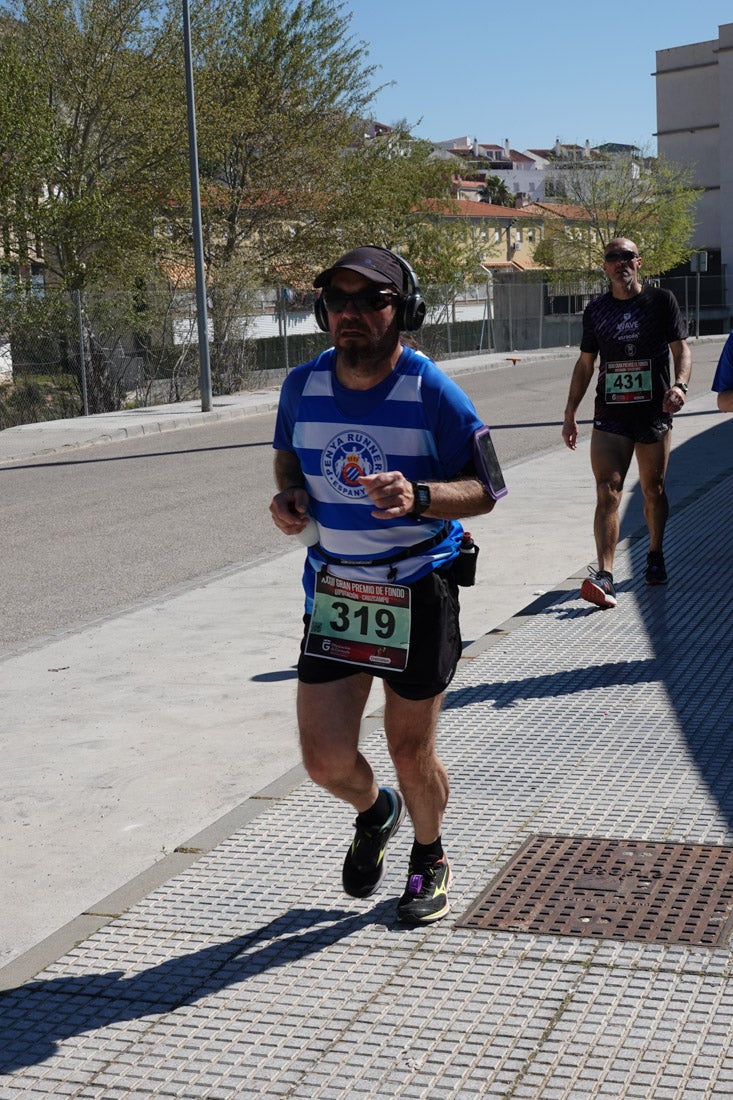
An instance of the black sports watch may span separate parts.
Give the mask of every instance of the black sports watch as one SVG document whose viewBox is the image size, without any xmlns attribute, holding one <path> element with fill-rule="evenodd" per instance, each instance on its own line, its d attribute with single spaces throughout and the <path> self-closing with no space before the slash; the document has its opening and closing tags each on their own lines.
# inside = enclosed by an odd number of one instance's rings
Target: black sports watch
<svg viewBox="0 0 733 1100">
<path fill-rule="evenodd" d="M 429 486 L 425 483 L 421 482 L 411 482 L 414 498 L 413 508 L 408 514 L 411 518 L 416 518 L 423 514 L 430 506 L 431 502 L 431 494 Z"/>
<path fill-rule="evenodd" d="M 672 388 L 678 388 L 686 395 L 688 391 L 688 386 L 682 382 L 676 381 L 672 386 Z"/>
</svg>

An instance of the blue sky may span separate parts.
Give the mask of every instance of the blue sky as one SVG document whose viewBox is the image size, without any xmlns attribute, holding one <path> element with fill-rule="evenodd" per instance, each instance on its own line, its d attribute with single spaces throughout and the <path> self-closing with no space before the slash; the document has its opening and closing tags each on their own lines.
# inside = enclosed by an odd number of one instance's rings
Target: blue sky
<svg viewBox="0 0 733 1100">
<path fill-rule="evenodd" d="M 572 0 L 475 0 L 471 3 L 451 3 L 440 0 L 345 0 L 343 12 L 352 13 L 351 34 L 368 45 L 370 63 L 380 66 L 374 84 L 396 82 L 380 93 L 375 103 L 374 117 L 388 125 L 405 118 L 417 136 L 436 141 L 467 135 L 482 142 L 502 144 L 507 137 L 514 149 L 552 146 L 557 136 L 564 142 L 632 142 L 654 153 L 656 122 L 655 51 L 717 38 L 719 25 L 733 22 L 732 0 Z"/>
</svg>

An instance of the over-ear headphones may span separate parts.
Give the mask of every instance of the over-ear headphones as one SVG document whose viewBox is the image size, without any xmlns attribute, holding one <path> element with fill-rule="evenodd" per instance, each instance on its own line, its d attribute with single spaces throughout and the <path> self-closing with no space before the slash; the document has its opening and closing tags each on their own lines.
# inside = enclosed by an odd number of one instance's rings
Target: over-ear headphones
<svg viewBox="0 0 733 1100">
<path fill-rule="evenodd" d="M 398 263 L 405 277 L 402 292 L 402 296 L 397 307 L 396 320 L 400 331 L 411 332 L 417 332 L 423 323 L 426 313 L 426 306 L 421 294 L 419 283 L 416 275 L 409 263 L 396 253 L 379 246 L 367 246 L 388 254 Z M 320 292 L 314 304 L 315 319 L 319 329 L 325 332 L 329 331 L 328 315 Z"/>
</svg>

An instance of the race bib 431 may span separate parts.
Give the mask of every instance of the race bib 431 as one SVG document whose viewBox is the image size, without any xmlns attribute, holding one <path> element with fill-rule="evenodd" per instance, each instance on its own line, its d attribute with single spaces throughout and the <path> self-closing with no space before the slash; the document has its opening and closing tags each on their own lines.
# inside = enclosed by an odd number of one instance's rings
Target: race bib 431
<svg viewBox="0 0 733 1100">
<path fill-rule="evenodd" d="M 651 401 L 652 391 L 651 364 L 649 360 L 629 361 L 606 364 L 605 373 L 605 399 L 607 404 L 646 402 Z"/>
</svg>

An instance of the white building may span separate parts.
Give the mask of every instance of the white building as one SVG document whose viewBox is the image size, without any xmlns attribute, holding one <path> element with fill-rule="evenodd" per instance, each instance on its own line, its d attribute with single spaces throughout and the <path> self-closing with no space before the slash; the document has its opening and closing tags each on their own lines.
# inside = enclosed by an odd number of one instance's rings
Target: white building
<svg viewBox="0 0 733 1100">
<path fill-rule="evenodd" d="M 558 137 L 552 147 L 540 149 L 527 149 L 521 152 L 511 147 L 509 139 L 505 139 L 503 144 L 483 143 L 466 135 L 436 143 L 434 155 L 453 159 L 470 177 L 495 175 L 503 181 L 511 193 L 527 202 L 555 201 L 565 193 L 562 185 L 563 171 L 580 163 L 608 160 L 617 157 L 641 156 L 641 152 L 634 145 L 611 143 L 593 148 L 587 139 L 583 145 L 562 143 Z M 479 200 L 480 183 L 476 186 L 463 180 L 459 197 Z M 482 168 L 474 167 L 478 162 Z"/>
<path fill-rule="evenodd" d="M 483 175 L 497 175 L 514 195 L 525 195 L 529 201 L 541 201 L 545 198 L 544 185 L 544 164 L 537 158 L 511 148 L 509 140 L 505 139 L 503 145 L 488 143 L 481 143 L 475 138 L 466 135 L 436 143 L 436 149 L 447 155 L 455 157 L 467 170 L 471 169 L 472 162 L 478 161 L 491 166 L 480 170 Z"/>
<path fill-rule="evenodd" d="M 707 251 L 710 258 L 708 270 L 717 270 L 719 262 L 725 285 L 725 300 L 729 322 L 733 309 L 733 23 L 719 26 L 717 39 L 656 51 L 657 133 L 659 155 L 669 160 L 692 166 L 696 185 L 704 189 L 698 206 L 693 243 L 695 249 Z"/>
</svg>

